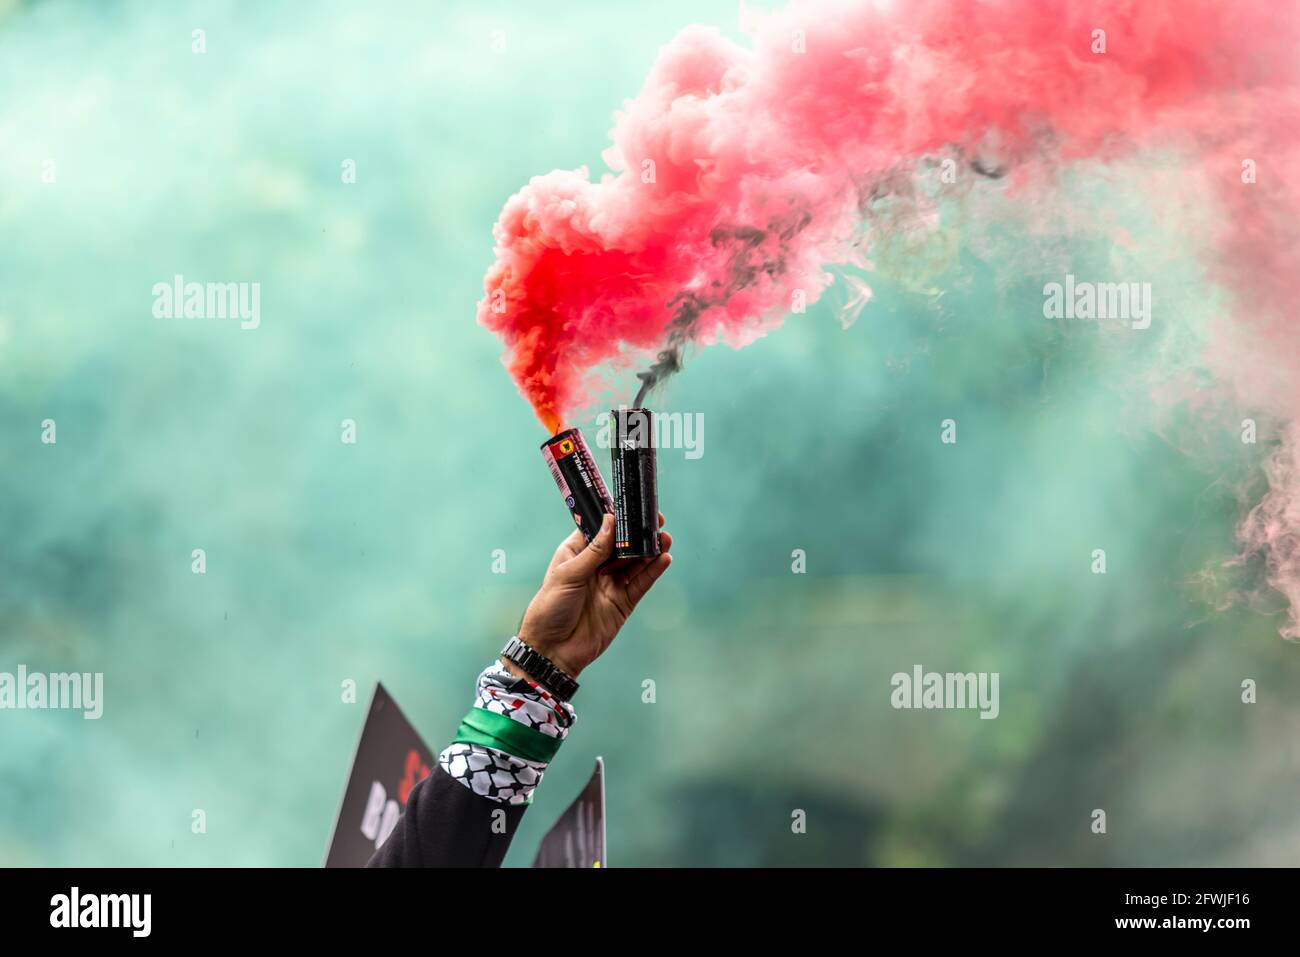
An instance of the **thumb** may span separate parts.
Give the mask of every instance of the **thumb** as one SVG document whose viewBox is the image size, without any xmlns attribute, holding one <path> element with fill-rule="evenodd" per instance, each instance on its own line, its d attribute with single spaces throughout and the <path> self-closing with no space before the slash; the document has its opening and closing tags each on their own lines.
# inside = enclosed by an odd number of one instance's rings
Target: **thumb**
<svg viewBox="0 0 1300 957">
<path fill-rule="evenodd" d="M 606 512 L 599 532 L 587 546 L 577 555 L 563 564 L 561 569 L 567 579 L 576 581 L 592 577 L 603 562 L 612 555 L 613 543 L 614 516 Z"/>
</svg>

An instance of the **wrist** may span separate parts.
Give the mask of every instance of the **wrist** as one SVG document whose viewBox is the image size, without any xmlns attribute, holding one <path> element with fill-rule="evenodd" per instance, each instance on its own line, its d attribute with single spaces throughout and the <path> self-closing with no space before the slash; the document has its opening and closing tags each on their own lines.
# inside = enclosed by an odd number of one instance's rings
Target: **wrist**
<svg viewBox="0 0 1300 957">
<path fill-rule="evenodd" d="M 546 658 L 558 668 L 571 677 L 577 678 L 582 668 L 568 659 L 560 647 L 561 643 L 533 637 L 532 633 L 525 625 L 517 634 L 517 638 L 540 655 Z M 516 665 L 509 663 L 514 669 L 518 669 L 518 675 L 522 676 L 525 672 Z M 535 679 L 537 676 L 527 675 Z"/>
<path fill-rule="evenodd" d="M 538 676 L 528 672 L 512 661 L 502 656 L 498 660 L 506 670 L 510 674 L 515 677 L 534 682 L 539 682 Z"/>
<path fill-rule="evenodd" d="M 554 649 L 546 646 L 539 647 L 526 640 L 525 636 L 517 634 L 510 639 L 500 656 L 503 667 L 513 675 L 530 680 L 549 692 L 560 701 L 567 701 L 577 692 L 579 685 L 569 663 L 563 656 L 553 657 Z"/>
</svg>

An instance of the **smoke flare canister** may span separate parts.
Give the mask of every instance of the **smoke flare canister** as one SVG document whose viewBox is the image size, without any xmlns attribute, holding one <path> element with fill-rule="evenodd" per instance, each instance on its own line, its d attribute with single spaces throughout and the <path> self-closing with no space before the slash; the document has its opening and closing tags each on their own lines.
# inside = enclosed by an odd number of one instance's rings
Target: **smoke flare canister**
<svg viewBox="0 0 1300 957">
<path fill-rule="evenodd" d="M 657 493 L 656 454 L 653 435 L 653 412 L 642 408 L 624 409 L 611 411 L 612 434 L 611 443 L 612 481 L 616 524 L 615 529 L 615 557 L 620 559 L 653 557 L 660 554 Z"/>
<path fill-rule="evenodd" d="M 614 506 L 604 480 L 580 430 L 574 428 L 559 432 L 541 445 L 542 454 L 578 528 L 590 543 L 601 527 L 604 514 L 614 512 Z"/>
</svg>

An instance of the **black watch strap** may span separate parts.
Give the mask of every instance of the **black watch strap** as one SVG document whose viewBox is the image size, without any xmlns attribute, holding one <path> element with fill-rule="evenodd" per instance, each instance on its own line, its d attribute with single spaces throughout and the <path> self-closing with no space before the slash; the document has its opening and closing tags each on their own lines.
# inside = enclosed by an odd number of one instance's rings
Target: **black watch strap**
<svg viewBox="0 0 1300 957">
<path fill-rule="evenodd" d="M 578 682 L 548 659 L 514 636 L 507 643 L 501 654 L 502 657 L 516 665 L 542 685 L 561 701 L 567 702 L 575 695 L 579 688 Z"/>
</svg>

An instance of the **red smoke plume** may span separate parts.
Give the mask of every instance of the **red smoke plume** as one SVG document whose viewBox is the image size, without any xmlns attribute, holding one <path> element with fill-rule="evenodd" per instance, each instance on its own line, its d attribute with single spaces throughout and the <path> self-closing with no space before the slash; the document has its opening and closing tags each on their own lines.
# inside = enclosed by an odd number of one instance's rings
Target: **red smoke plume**
<svg viewBox="0 0 1300 957">
<path fill-rule="evenodd" d="M 1300 419 L 1300 340 L 1293 312 L 1300 297 L 1300 101 L 1297 80 L 1300 46 L 1297 4 L 1251 0 L 903 0 L 889 2 L 809 0 L 758 21 L 749 47 L 732 43 L 713 28 L 688 27 L 662 50 L 639 94 L 618 114 L 605 160 L 611 171 L 592 183 L 586 169 L 539 175 L 506 203 L 495 229 L 496 260 L 487 273 L 478 320 L 504 339 L 506 366 L 550 433 L 587 400 L 593 370 L 656 360 L 642 376 L 652 384 L 678 367 L 684 345 L 722 340 L 740 346 L 778 325 L 798 295 L 811 304 L 831 281 L 826 266 L 862 259 L 855 246 L 878 201 L 908 188 L 936 157 L 955 161 L 964 176 L 1003 178 L 1010 197 L 1039 174 L 1081 158 L 1103 161 L 1153 147 L 1168 153 L 1193 183 L 1212 183 L 1213 194 L 1195 197 L 1218 211 L 1197 221 L 1217 231 L 1197 239 L 1207 252 L 1206 277 L 1230 293 L 1231 313 L 1208 363 L 1246 404 L 1262 404 L 1284 421 Z M 1270 471 L 1273 489 L 1240 529 L 1246 550 L 1264 554 L 1274 584 L 1300 605 L 1300 429 L 1293 425 Z"/>
<path fill-rule="evenodd" d="M 1295 9 L 1287 4 L 1198 0 L 1113 2 L 1067 0 L 909 0 L 905 4 L 804 2 L 761 22 L 749 50 L 704 27 L 688 27 L 663 49 L 640 93 L 620 112 L 605 159 L 612 172 L 593 184 L 586 169 L 539 175 L 506 203 L 495 230 L 496 261 L 488 273 L 478 319 L 505 340 L 507 366 L 548 431 L 587 399 L 584 374 L 604 362 L 627 363 L 649 351 L 688 341 L 746 343 L 781 321 L 797 289 L 813 302 L 829 281 L 822 267 L 847 258 L 846 246 L 880 177 L 934 153 L 960 156 L 985 172 L 1013 170 L 1021 163 L 1103 155 L 1161 142 L 1203 150 L 1244 127 L 1243 103 L 1254 116 L 1268 87 L 1294 75 Z M 1236 257 L 1252 257 L 1256 241 L 1243 250 L 1232 236 Z M 1222 174 L 1239 186 L 1234 162 Z"/>
</svg>

